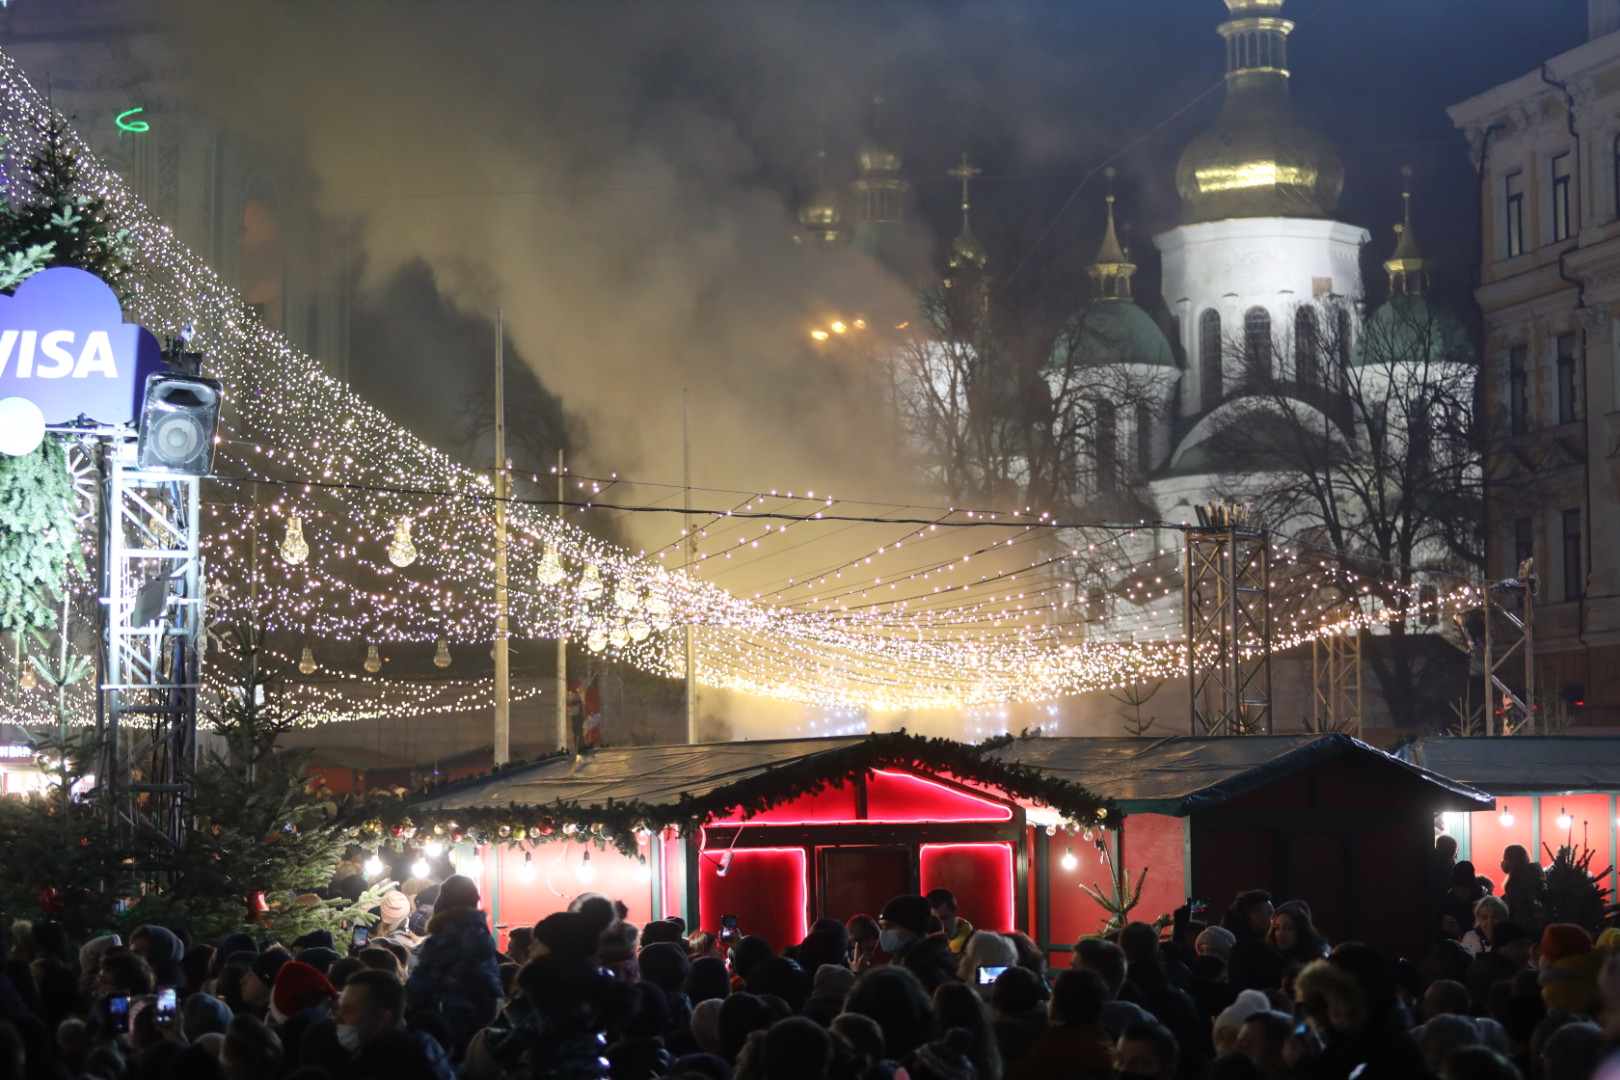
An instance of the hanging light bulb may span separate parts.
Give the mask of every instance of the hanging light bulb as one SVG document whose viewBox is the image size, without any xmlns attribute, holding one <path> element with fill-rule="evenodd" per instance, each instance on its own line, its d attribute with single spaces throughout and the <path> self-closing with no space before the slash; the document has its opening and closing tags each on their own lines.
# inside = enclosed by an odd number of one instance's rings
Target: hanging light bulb
<svg viewBox="0 0 1620 1080">
<path fill-rule="evenodd" d="M 18 681 L 19 687 L 25 691 L 31 691 L 37 687 L 38 683 L 37 677 L 32 663 L 25 657 L 22 662 L 22 671 Z"/>
<path fill-rule="evenodd" d="M 423 855 L 429 858 L 437 858 L 443 854 L 444 849 L 442 843 L 435 841 L 429 841 L 422 848 Z"/>
<path fill-rule="evenodd" d="M 388 547 L 388 558 L 395 567 L 407 567 L 415 562 L 417 557 L 417 550 L 411 538 L 411 518 L 407 516 L 399 518 L 394 536 Z"/>
<path fill-rule="evenodd" d="M 624 620 L 618 620 L 613 626 L 608 636 L 610 643 L 616 648 L 622 648 L 629 642 L 630 636 Z"/>
<path fill-rule="evenodd" d="M 365 875 L 369 878 L 373 878 L 377 877 L 383 873 L 385 866 L 378 853 L 374 852 L 363 864 L 363 868 Z"/>
<path fill-rule="evenodd" d="M 525 852 L 523 863 L 518 871 L 518 876 L 521 881 L 525 883 L 531 883 L 536 880 L 537 872 L 532 860 L 532 853 Z"/>
<path fill-rule="evenodd" d="M 593 564 L 587 564 L 582 572 L 576 591 L 581 598 L 588 601 L 593 600 L 601 596 L 605 590 L 597 567 Z"/>
<path fill-rule="evenodd" d="M 1505 803 L 1500 814 L 1500 825 L 1505 828 L 1513 825 L 1515 817 Z"/>
<path fill-rule="evenodd" d="M 635 587 L 627 582 L 621 581 L 615 588 L 613 599 L 616 607 L 621 611 L 626 612 L 634 610 L 638 604 L 638 597 Z"/>
<path fill-rule="evenodd" d="M 1061 859 L 1061 865 L 1063 870 L 1073 872 L 1078 866 L 1078 859 L 1071 844 L 1067 848 L 1065 853 Z"/>
<path fill-rule="evenodd" d="M 376 644 L 369 644 L 363 666 L 368 673 L 375 674 L 381 670 L 382 661 Z"/>
<path fill-rule="evenodd" d="M 419 858 L 410 865 L 410 872 L 413 877 L 420 878 L 427 878 L 431 869 L 425 858 Z"/>
<path fill-rule="evenodd" d="M 652 881 L 652 871 L 646 856 L 644 855 L 638 855 L 638 864 L 635 873 L 638 881 L 644 883 Z"/>
<path fill-rule="evenodd" d="M 732 851 L 728 849 L 721 857 L 716 871 L 717 875 L 723 877 L 728 875 L 732 861 Z"/>
<path fill-rule="evenodd" d="M 581 864 L 576 873 L 577 880 L 582 884 L 588 884 L 594 881 L 596 874 L 596 869 L 591 865 L 591 854 L 588 850 L 584 852 Z"/>
<path fill-rule="evenodd" d="M 649 593 L 644 605 L 648 614 L 655 617 L 662 616 L 668 616 L 670 612 L 670 604 L 666 597 L 659 593 Z"/>
<path fill-rule="evenodd" d="M 301 653 L 298 668 L 301 673 L 307 675 L 312 674 L 317 668 L 317 664 L 310 646 L 303 646 Z"/>
<path fill-rule="evenodd" d="M 599 653 L 606 647 L 608 640 L 608 634 L 599 626 L 593 626 L 588 633 L 586 639 L 587 648 L 594 653 Z"/>
<path fill-rule="evenodd" d="M 310 549 L 303 534 L 301 518 L 297 516 L 290 516 L 280 549 L 281 558 L 289 565 L 304 564 L 310 553 Z"/>
<path fill-rule="evenodd" d="M 452 661 L 446 638 L 440 637 L 437 642 L 433 662 L 438 668 L 447 668 Z"/>
<path fill-rule="evenodd" d="M 651 628 L 645 619 L 638 615 L 628 623 L 627 628 L 630 638 L 634 642 L 638 643 L 646 639 L 651 634 Z"/>
<path fill-rule="evenodd" d="M 1568 831 L 1572 826 L 1573 822 L 1572 818 L 1562 806 L 1557 821 L 1557 825 L 1559 829 Z"/>
<path fill-rule="evenodd" d="M 542 559 L 537 570 L 537 579 L 543 586 L 555 586 L 566 578 L 566 571 L 562 565 L 554 544 L 546 543 Z"/>
</svg>

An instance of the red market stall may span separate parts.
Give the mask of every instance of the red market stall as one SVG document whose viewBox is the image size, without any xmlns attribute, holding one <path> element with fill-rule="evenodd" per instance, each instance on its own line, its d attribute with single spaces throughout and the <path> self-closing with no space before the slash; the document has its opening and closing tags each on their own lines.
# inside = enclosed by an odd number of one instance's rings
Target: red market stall
<svg viewBox="0 0 1620 1080">
<path fill-rule="evenodd" d="M 1193 898 L 1210 901 L 1208 920 L 1216 923 L 1240 890 L 1261 888 L 1279 899 L 1306 899 L 1318 925 L 1331 940 L 1359 939 L 1400 955 L 1415 956 L 1430 942 L 1423 890 L 1437 813 L 1489 810 L 1491 797 L 1341 734 L 1268 736 L 1019 740 L 989 753 L 1082 785 L 1118 808 L 1123 828 L 1107 837 L 1114 866 L 1133 881 L 1147 867 L 1142 900 L 1131 916 L 1147 922 Z M 1035 901 L 1031 916 L 1038 940 L 1061 952 L 1095 928 L 1103 913 L 1077 886 L 1105 879 L 1097 852 L 1044 833 L 1034 837 Z"/>
<path fill-rule="evenodd" d="M 1591 872 L 1609 869 L 1605 883 L 1612 893 L 1616 887 L 1615 865 L 1620 788 L 1620 738 L 1609 736 L 1514 736 L 1506 737 L 1436 737 L 1420 740 L 1402 749 L 1403 756 L 1427 768 L 1492 794 L 1496 799 L 1495 809 L 1444 815 L 1441 826 L 1459 841 L 1459 858 L 1473 861 L 1477 873 L 1491 878 L 1499 896 L 1505 878 L 1499 866 L 1506 846 L 1521 844 L 1536 862 L 1550 863 L 1561 846 L 1592 850 Z"/>
<path fill-rule="evenodd" d="M 1021 930 L 1060 953 L 1100 926 L 1104 913 L 1078 886 L 1111 890 L 1111 874 L 1148 875 L 1134 917 L 1150 921 L 1194 896 L 1210 898 L 1213 921 L 1241 888 L 1309 899 L 1327 933 L 1408 951 L 1421 941 L 1423 872 L 1437 813 L 1489 807 L 1489 798 L 1342 735 L 1163 739 L 1004 738 L 980 746 L 900 735 L 603 749 L 580 758 L 556 757 L 453 784 L 406 802 L 369 807 L 358 839 L 404 845 L 455 844 L 460 869 L 477 877 L 499 928 L 530 924 L 589 890 L 625 901 L 634 922 L 680 913 L 693 928 L 717 929 L 723 915 L 736 915 L 739 928 L 779 944 L 798 941 L 815 918 L 875 914 L 892 895 L 944 887 L 956 893 L 963 916 L 981 928 Z"/>
</svg>

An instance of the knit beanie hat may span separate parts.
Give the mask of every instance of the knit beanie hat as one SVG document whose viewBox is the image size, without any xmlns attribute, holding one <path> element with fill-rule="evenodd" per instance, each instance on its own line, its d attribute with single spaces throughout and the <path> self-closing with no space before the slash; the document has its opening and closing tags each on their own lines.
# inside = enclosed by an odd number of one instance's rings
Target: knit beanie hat
<svg viewBox="0 0 1620 1080">
<path fill-rule="evenodd" d="M 640 940 L 643 947 L 661 943 L 670 943 L 679 944 L 684 936 L 681 931 L 681 927 L 669 919 L 662 919 L 649 922 L 642 926 L 640 932 Z"/>
<path fill-rule="evenodd" d="M 906 1069 L 912 1080 L 976 1080 L 976 1069 L 967 1055 L 972 1045 L 972 1036 L 965 1028 L 952 1028 L 943 1039 L 923 1044 L 914 1051 L 906 1061 Z"/>
<path fill-rule="evenodd" d="M 412 911 L 411 901 L 400 890 L 390 890 L 382 895 L 379 912 L 383 922 L 393 924 L 405 919 Z"/>
<path fill-rule="evenodd" d="M 1202 948 L 1224 959 L 1229 958 L 1232 948 L 1236 942 L 1236 936 L 1232 931 L 1220 926 L 1210 926 L 1200 933 L 1195 941 L 1195 947 Z"/>
<path fill-rule="evenodd" d="M 337 998 L 339 994 L 328 979 L 315 967 L 297 960 L 290 960 L 282 964 L 276 976 L 272 996 L 272 1003 L 278 1012 L 289 1017 L 308 1009 Z"/>
<path fill-rule="evenodd" d="M 79 955 L 81 971 L 87 975 L 99 969 L 101 961 L 107 953 L 122 946 L 121 938 L 116 934 L 110 934 L 90 939 L 81 947 Z"/>
<path fill-rule="evenodd" d="M 698 1003 L 693 1009 L 691 1021 L 692 1034 L 698 1046 L 707 1053 L 720 1054 L 723 1050 L 723 1043 L 720 1035 L 719 1018 L 724 999 L 712 998 Z"/>
<path fill-rule="evenodd" d="M 341 958 L 334 949 L 315 947 L 317 948 L 305 948 L 299 955 L 298 960 L 313 967 L 324 975 L 329 973 L 333 965 L 337 963 Z"/>
<path fill-rule="evenodd" d="M 544 946 L 552 954 L 565 959 L 584 959 L 595 955 L 599 947 L 599 939 L 586 918 L 577 913 L 569 912 L 559 912 L 548 916 L 533 927 L 533 941 Z"/>
<path fill-rule="evenodd" d="M 638 955 L 639 965 L 642 980 L 658 985 L 664 991 L 671 994 L 681 992 L 691 969 L 690 961 L 681 946 L 667 941 L 644 946 Z"/>
<path fill-rule="evenodd" d="M 1234 1003 L 1219 1014 L 1214 1023 L 1215 1031 L 1225 1027 L 1239 1029 L 1249 1016 L 1269 1010 L 1271 1006 L 1268 997 L 1259 990 L 1249 989 L 1239 993 Z"/>
<path fill-rule="evenodd" d="M 1555 962 L 1569 956 L 1576 955 L 1590 951 L 1593 947 L 1591 937 L 1586 930 L 1575 924 L 1569 923 L 1555 923 L 1546 926 L 1540 944 L 1540 954 L 1549 960 Z"/>
<path fill-rule="evenodd" d="M 278 950 L 272 950 L 260 954 L 251 965 L 251 972 L 257 976 L 268 986 L 275 986 L 279 969 L 290 961 L 290 957 L 285 953 Z"/>
<path fill-rule="evenodd" d="M 319 929 L 308 932 L 294 940 L 293 947 L 297 949 L 319 948 L 334 949 L 334 942 L 330 931 L 323 929 Z"/>
<path fill-rule="evenodd" d="M 932 913 L 927 898 L 919 895 L 901 895 L 893 898 L 884 905 L 879 917 L 881 921 L 887 921 L 909 930 L 918 935 L 927 934 L 929 919 Z"/>
<path fill-rule="evenodd" d="M 194 1042 L 202 1036 L 211 1032 L 224 1033 L 232 1018 L 232 1012 L 224 1002 L 207 994 L 198 993 L 187 997 L 182 1009 L 182 1032 L 188 1041 Z"/>
<path fill-rule="evenodd" d="M 813 977 L 811 996 L 835 996 L 841 999 L 846 996 L 856 981 L 856 975 L 851 969 L 837 964 L 823 964 L 818 967 Z"/>
</svg>

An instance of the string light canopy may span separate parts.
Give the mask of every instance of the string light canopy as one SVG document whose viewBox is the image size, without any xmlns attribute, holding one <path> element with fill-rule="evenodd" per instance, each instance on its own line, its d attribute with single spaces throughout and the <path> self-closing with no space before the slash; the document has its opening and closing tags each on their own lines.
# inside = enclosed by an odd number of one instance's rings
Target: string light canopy
<svg viewBox="0 0 1620 1080">
<path fill-rule="evenodd" d="M 840 514 L 841 504 L 824 492 L 769 491 L 750 495 L 732 508 L 699 513 L 692 534 L 645 555 L 607 544 L 578 525 L 603 488 L 597 480 L 578 477 L 567 507 L 512 498 L 508 505 L 511 624 L 517 636 L 568 639 L 657 676 L 686 676 L 684 654 L 670 631 L 694 628 L 697 683 L 804 704 L 870 710 L 962 708 L 1013 701 L 1036 701 L 1174 677 L 1186 664 L 1179 596 L 1180 543 L 1154 543 L 1154 525 L 1075 528 L 1037 510 L 948 509 L 922 519 L 880 514 L 859 519 L 893 534 L 862 555 L 746 593 L 713 581 L 749 553 L 787 549 Z M 204 523 L 211 617 L 317 642 L 435 643 L 434 665 L 450 666 L 449 643 L 488 642 L 495 623 L 492 476 L 466 468 L 393 422 L 273 331 L 67 130 L 110 226 L 128 232 L 134 256 L 126 303 L 129 317 L 159 334 L 193 323 L 192 347 L 229 394 Z M 1278 648 L 1427 611 L 1438 615 L 1477 604 L 1477 586 L 1410 583 L 1391 606 L 1366 583 L 1366 601 L 1346 606 L 1356 578 L 1324 558 L 1312 569 L 1309 547 L 1292 543 L 1282 557 L 1298 586 L 1277 612 Z M 25 153 L 45 132 L 49 109 L 8 56 L 0 55 L 0 129 L 14 153 Z M 363 671 L 322 670 L 321 690 L 294 689 L 321 705 L 307 716 L 341 716 L 343 694 L 354 694 L 357 715 L 379 709 L 369 649 Z M 397 681 L 399 716 L 449 696 L 470 705 L 482 694 L 466 686 L 409 692 Z M 670 564 L 688 542 L 697 549 L 689 566 Z M 1339 599 L 1314 606 L 1296 598 L 1330 591 Z M 315 673 L 313 649 L 305 645 L 298 670 Z"/>
</svg>

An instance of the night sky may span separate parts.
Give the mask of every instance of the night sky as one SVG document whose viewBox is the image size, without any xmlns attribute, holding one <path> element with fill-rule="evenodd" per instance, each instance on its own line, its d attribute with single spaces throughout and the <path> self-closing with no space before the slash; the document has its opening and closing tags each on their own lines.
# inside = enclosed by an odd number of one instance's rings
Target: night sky
<svg viewBox="0 0 1620 1080">
<path fill-rule="evenodd" d="M 1078 304 L 1101 226 L 1104 162 L 1117 166 L 1122 224 L 1142 270 L 1136 295 L 1156 305 L 1157 267 L 1149 237 L 1178 223 L 1173 167 L 1182 148 L 1220 110 L 1224 61 L 1219 0 L 914 0 L 894 2 L 461 3 L 159 0 L 183 13 L 198 90 L 237 129 L 307 163 L 324 214 L 353 231 L 365 260 L 354 367 L 360 390 L 441 444 L 449 438 L 448 408 L 486 378 L 490 316 L 503 305 L 515 352 L 561 400 L 588 462 L 662 480 L 678 479 L 679 391 L 691 387 L 700 432 L 693 451 L 698 483 L 751 489 L 819 485 L 899 500 L 909 478 L 873 469 L 866 416 L 852 416 L 847 388 L 804 350 L 807 321 L 906 291 L 906 280 L 876 280 L 848 256 L 820 257 L 792 243 L 824 113 L 831 180 L 848 181 L 874 93 L 884 94 L 886 127 L 905 152 L 915 220 L 931 226 L 934 266 L 957 228 L 956 184 L 943 175 L 965 148 L 986 171 L 975 190 L 974 229 L 989 248 L 996 285 L 1040 322 Z M 1348 171 L 1340 218 L 1371 230 L 1367 282 L 1376 299 L 1399 212 L 1400 166 L 1414 166 L 1418 236 L 1442 262 L 1441 281 L 1465 292 L 1473 278 L 1476 186 L 1463 142 L 1443 110 L 1585 41 L 1585 0 L 1291 0 L 1293 93 L 1306 119 L 1336 141 Z"/>
</svg>

